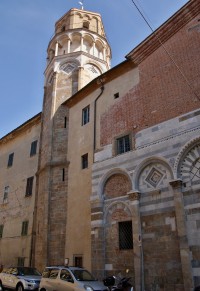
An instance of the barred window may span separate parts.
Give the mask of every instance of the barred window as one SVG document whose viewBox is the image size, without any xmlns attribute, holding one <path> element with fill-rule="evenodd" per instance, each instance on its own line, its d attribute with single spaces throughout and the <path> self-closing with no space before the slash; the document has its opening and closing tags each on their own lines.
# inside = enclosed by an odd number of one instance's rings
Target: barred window
<svg viewBox="0 0 200 291">
<path fill-rule="evenodd" d="M 33 183 L 34 177 L 33 176 L 28 178 L 27 177 L 26 191 L 25 197 L 26 196 L 31 196 L 32 195 Z"/>
<path fill-rule="evenodd" d="M 121 137 L 116 140 L 117 146 L 117 154 L 120 154 L 130 151 L 131 147 L 130 140 L 130 136 L 128 135 Z"/>
<path fill-rule="evenodd" d="M 132 221 L 123 221 L 118 223 L 119 231 L 119 249 L 122 250 L 129 249 L 133 249 L 133 244 L 132 227 Z"/>
<path fill-rule="evenodd" d="M 4 225 L 0 225 L 0 240 L 3 236 L 3 233 Z"/>
<path fill-rule="evenodd" d="M 21 234 L 22 236 L 26 236 L 28 233 L 28 226 L 29 222 L 27 221 L 23 221 L 22 223 L 22 227 Z"/>
<path fill-rule="evenodd" d="M 36 154 L 37 150 L 37 140 L 36 140 L 31 143 L 30 156 L 32 156 Z"/>
<path fill-rule="evenodd" d="M 9 154 L 9 155 L 7 167 L 11 167 L 13 165 L 14 153 L 13 153 Z"/>
</svg>

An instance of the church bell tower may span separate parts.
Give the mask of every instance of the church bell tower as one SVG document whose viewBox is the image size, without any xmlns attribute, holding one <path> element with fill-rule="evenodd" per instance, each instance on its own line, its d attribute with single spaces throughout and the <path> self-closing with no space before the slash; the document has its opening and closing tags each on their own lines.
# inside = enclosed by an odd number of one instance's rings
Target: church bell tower
<svg viewBox="0 0 200 291">
<path fill-rule="evenodd" d="M 37 182 L 34 236 L 33 249 L 33 265 L 42 270 L 45 265 L 63 265 L 64 263 L 67 216 L 68 176 L 67 146 L 68 134 L 68 109 L 61 104 L 68 99 L 92 80 L 110 68 L 111 50 L 105 35 L 105 32 L 100 14 L 78 9 L 72 9 L 58 20 L 55 25 L 55 33 L 49 43 L 47 50 L 47 63 L 45 71 L 45 78 L 44 95 L 42 116 L 39 163 L 37 174 Z"/>
</svg>

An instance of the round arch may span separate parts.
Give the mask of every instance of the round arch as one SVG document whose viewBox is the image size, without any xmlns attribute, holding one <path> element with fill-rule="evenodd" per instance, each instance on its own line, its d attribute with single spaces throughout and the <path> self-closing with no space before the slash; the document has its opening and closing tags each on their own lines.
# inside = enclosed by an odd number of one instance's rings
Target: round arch
<svg viewBox="0 0 200 291">
<path fill-rule="evenodd" d="M 145 168 L 151 165 L 158 164 L 162 165 L 165 168 L 169 171 L 169 174 L 172 181 L 174 178 L 174 174 L 172 169 L 167 160 L 162 157 L 153 156 L 151 157 L 146 159 L 141 163 L 138 165 L 135 171 L 134 179 L 134 189 L 138 191 L 139 191 L 139 179 L 141 175 Z M 153 176 L 153 171 L 152 174 Z M 155 170 L 156 172 L 156 169 Z"/>
<path fill-rule="evenodd" d="M 102 177 L 98 187 L 98 193 L 97 193 L 99 197 L 102 201 L 104 199 L 103 194 L 104 187 L 107 180 L 112 176 L 116 174 L 120 174 L 126 176 L 132 187 L 133 187 L 132 179 L 131 178 L 128 172 L 124 169 L 119 168 L 115 168 L 109 171 Z"/>
<path fill-rule="evenodd" d="M 186 143 L 181 149 L 180 152 L 179 152 L 175 162 L 174 167 L 175 178 L 181 178 L 181 168 L 185 158 L 191 151 L 199 146 L 200 148 L 200 136 L 199 136 L 195 138 Z M 194 160 L 196 157 L 196 159 L 200 158 L 200 149 L 196 149 L 195 152 L 194 154 L 193 152 Z M 189 167 L 190 162 L 192 167 L 192 161 L 187 163 Z"/>
</svg>

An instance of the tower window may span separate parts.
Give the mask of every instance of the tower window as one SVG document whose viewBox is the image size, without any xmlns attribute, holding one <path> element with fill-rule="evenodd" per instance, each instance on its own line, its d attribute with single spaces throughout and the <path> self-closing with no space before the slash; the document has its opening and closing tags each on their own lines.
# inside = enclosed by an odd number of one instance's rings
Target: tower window
<svg viewBox="0 0 200 291">
<path fill-rule="evenodd" d="M 120 98 L 119 97 L 119 92 L 118 92 L 114 94 L 114 99 Z"/>
<path fill-rule="evenodd" d="M 4 189 L 4 192 L 3 203 L 7 203 L 8 201 L 8 196 L 10 189 L 9 185 L 8 187 L 7 185 Z"/>
<path fill-rule="evenodd" d="M 89 22 L 85 21 L 83 23 L 83 28 L 89 29 Z"/>
<path fill-rule="evenodd" d="M 4 225 L 2 225 L 4 224 L 0 225 L 0 240 L 3 236 L 3 231 Z"/>
<path fill-rule="evenodd" d="M 82 169 L 88 168 L 88 154 L 84 154 L 81 158 L 82 158 Z"/>
<path fill-rule="evenodd" d="M 21 234 L 22 236 L 26 236 L 28 233 L 28 226 L 29 222 L 27 221 L 23 221 L 22 223 L 22 227 Z"/>
</svg>

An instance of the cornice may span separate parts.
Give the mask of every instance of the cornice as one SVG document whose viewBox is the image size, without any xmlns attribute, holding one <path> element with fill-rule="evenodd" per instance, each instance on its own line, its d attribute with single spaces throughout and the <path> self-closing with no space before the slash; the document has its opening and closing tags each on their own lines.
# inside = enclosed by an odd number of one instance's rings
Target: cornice
<svg viewBox="0 0 200 291">
<path fill-rule="evenodd" d="M 199 14 L 200 10 L 200 1 L 195 0 L 191 0 L 185 5 L 154 32 L 148 37 L 139 45 L 128 54 L 126 56 L 127 59 L 131 59 L 134 63 L 138 65 L 170 38 L 190 21 Z"/>
<path fill-rule="evenodd" d="M 41 112 L 39 113 L 21 125 L 6 135 L 0 139 L 0 145 L 3 144 L 4 144 L 15 138 L 17 136 L 33 126 L 41 122 Z"/>
</svg>

